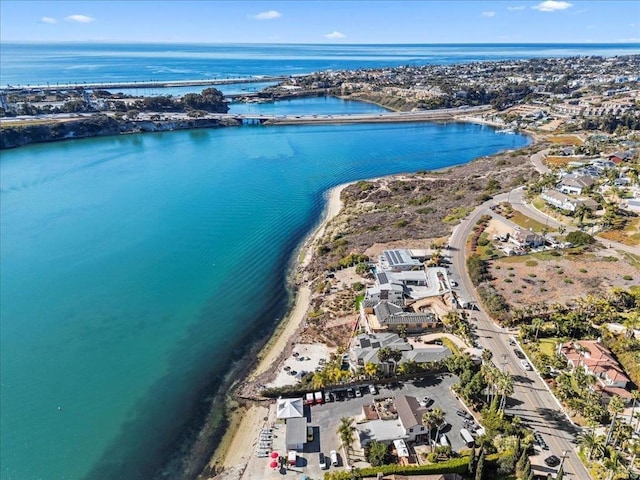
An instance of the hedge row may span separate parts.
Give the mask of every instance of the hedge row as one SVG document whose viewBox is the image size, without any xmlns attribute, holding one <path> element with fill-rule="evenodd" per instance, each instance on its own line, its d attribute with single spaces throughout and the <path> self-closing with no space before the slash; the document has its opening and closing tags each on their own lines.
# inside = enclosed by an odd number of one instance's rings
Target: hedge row
<svg viewBox="0 0 640 480">
<path fill-rule="evenodd" d="M 412 474 L 416 475 L 427 474 L 443 474 L 452 473 L 465 474 L 468 472 L 469 456 L 457 457 L 444 462 L 424 465 L 408 465 L 404 466 L 395 464 L 359 469 L 357 478 L 375 477 L 379 472 L 385 475 L 392 474 Z M 353 477 L 350 471 L 326 472 L 323 480 L 351 480 Z M 492 468 L 500 458 L 500 454 L 495 453 L 485 456 L 485 466 Z M 512 452 L 505 452 L 504 455 L 508 455 Z"/>
<path fill-rule="evenodd" d="M 462 457 L 453 459 L 440 463 L 424 465 L 410 465 L 406 466 L 398 465 L 386 465 L 378 467 L 363 468 L 359 470 L 359 476 L 363 478 L 366 477 L 374 477 L 379 473 L 386 475 L 395 473 L 398 474 L 436 474 L 455 473 L 464 474 L 468 469 L 469 457 Z M 326 480 L 348 480 L 352 479 L 352 472 L 346 471 L 338 472 L 326 472 L 324 478 Z"/>
</svg>

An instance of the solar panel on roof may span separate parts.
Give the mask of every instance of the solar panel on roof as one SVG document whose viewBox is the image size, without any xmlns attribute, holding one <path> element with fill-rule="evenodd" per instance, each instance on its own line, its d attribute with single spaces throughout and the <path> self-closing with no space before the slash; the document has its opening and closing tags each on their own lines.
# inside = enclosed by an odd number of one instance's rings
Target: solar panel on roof
<svg viewBox="0 0 640 480">
<path fill-rule="evenodd" d="M 377 342 L 372 342 L 371 345 L 372 348 L 376 349 L 381 347 L 381 345 L 379 341 L 375 341 Z"/>
<path fill-rule="evenodd" d="M 369 339 L 364 339 L 364 338 L 360 340 L 361 349 L 362 348 L 367 348 L 371 346 L 371 343 Z"/>
</svg>

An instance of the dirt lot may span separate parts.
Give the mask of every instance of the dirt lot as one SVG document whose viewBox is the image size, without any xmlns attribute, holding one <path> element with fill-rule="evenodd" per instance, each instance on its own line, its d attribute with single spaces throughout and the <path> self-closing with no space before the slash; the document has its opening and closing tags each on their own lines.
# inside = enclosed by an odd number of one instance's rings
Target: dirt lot
<svg viewBox="0 0 640 480">
<path fill-rule="evenodd" d="M 574 256 L 566 252 L 560 252 L 560 256 L 553 256 L 550 251 L 523 256 L 501 258 L 491 263 L 490 271 L 494 279 L 492 283 L 513 307 L 519 308 L 536 303 L 564 303 L 570 299 L 590 294 L 601 293 L 615 286 L 626 288 L 640 283 L 640 274 L 637 268 L 630 265 L 623 256 L 612 249 L 602 249 Z"/>
</svg>

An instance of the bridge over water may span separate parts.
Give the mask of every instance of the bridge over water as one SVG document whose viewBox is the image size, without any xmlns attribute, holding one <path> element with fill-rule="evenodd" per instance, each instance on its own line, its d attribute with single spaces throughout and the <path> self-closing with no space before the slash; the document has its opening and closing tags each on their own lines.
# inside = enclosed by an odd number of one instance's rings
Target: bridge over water
<svg viewBox="0 0 640 480">
<path fill-rule="evenodd" d="M 316 115 L 312 114 L 300 115 L 232 114 L 219 114 L 220 118 L 234 119 L 245 125 L 261 124 L 270 125 L 312 124 L 367 123 L 410 122 L 441 120 L 451 120 L 460 115 L 475 114 L 491 110 L 491 105 L 482 105 L 473 107 L 415 111 L 407 112 L 392 112 L 332 115 Z"/>
</svg>

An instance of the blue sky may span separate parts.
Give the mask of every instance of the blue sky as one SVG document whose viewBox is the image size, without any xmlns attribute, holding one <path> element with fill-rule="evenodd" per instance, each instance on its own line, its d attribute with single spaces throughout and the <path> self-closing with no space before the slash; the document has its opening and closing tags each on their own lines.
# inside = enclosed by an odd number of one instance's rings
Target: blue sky
<svg viewBox="0 0 640 480">
<path fill-rule="evenodd" d="M 450 0 L 342 1 L 293 0 L 289 1 L 127 0 L 85 0 L 67 1 L 45 0 L 0 0 L 0 41 L 121 41 L 146 42 L 259 43 L 485 43 L 526 42 L 537 43 L 554 42 L 571 43 L 640 42 L 640 2 L 611 0 L 467 1 Z"/>
</svg>

